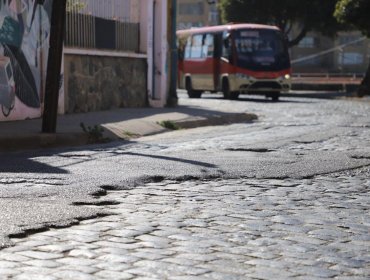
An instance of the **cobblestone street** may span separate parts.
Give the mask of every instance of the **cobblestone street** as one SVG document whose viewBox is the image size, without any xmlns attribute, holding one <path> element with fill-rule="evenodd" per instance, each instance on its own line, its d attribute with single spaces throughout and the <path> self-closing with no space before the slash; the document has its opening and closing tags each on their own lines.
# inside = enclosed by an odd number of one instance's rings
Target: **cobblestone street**
<svg viewBox="0 0 370 280">
<path fill-rule="evenodd" d="M 369 168 L 361 170 L 322 176 L 303 180 L 288 179 L 284 180 L 246 179 L 177 182 L 167 181 L 149 184 L 129 190 L 109 192 L 102 200 L 120 203 L 103 207 L 112 215 L 84 221 L 70 228 L 50 230 L 19 239 L 13 238 L 15 246 L 0 251 L 0 279 L 290 279 L 370 279 L 370 223 Z"/>
<path fill-rule="evenodd" d="M 4 154 L 2 160 L 6 172 L 1 174 L 0 204 L 2 211 L 0 234 L 0 279 L 52 280 L 107 279 L 222 279 L 226 280 L 241 279 L 313 279 L 370 280 L 370 103 L 347 100 L 329 100 L 289 98 L 277 103 L 246 99 L 229 101 L 205 96 L 201 99 L 180 99 L 184 106 L 198 106 L 208 111 L 223 110 L 254 113 L 259 116 L 258 121 L 175 131 L 138 138 L 133 141 L 68 150 L 58 149 L 46 152 Z"/>
</svg>

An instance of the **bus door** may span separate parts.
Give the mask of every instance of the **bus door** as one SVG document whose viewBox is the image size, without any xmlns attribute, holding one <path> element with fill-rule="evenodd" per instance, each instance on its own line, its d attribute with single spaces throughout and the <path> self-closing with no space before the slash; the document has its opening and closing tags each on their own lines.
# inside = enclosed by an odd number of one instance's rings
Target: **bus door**
<svg viewBox="0 0 370 280">
<path fill-rule="evenodd" d="M 221 59 L 223 51 L 223 34 L 221 33 L 214 33 L 214 64 L 213 66 L 214 76 L 213 80 L 214 84 L 214 89 L 217 90 L 221 90 L 220 78 L 221 72 Z"/>
<path fill-rule="evenodd" d="M 221 82 L 221 75 L 225 74 L 229 74 L 233 72 L 233 68 L 232 64 L 234 59 L 233 58 L 233 45 L 231 35 L 227 30 L 222 33 L 215 33 L 214 36 L 214 47 L 215 45 L 214 52 L 214 86 L 215 90 L 221 90 L 222 85 Z"/>
</svg>

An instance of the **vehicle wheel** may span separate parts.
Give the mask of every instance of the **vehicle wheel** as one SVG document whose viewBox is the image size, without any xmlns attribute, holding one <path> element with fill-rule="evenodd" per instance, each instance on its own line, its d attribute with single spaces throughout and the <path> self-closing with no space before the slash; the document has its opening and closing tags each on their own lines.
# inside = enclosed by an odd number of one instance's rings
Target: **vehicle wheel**
<svg viewBox="0 0 370 280">
<path fill-rule="evenodd" d="M 230 99 L 235 100 L 237 100 L 239 96 L 239 92 L 237 91 L 234 91 L 230 92 Z"/>
<path fill-rule="evenodd" d="M 275 93 L 271 95 L 272 100 L 273 102 L 277 102 L 279 100 L 280 94 L 281 93 Z"/>
<path fill-rule="evenodd" d="M 185 87 L 187 91 L 189 98 L 199 98 L 201 97 L 202 91 L 198 91 L 193 89 L 192 86 L 190 78 L 188 78 L 186 79 L 186 83 Z"/>
<path fill-rule="evenodd" d="M 229 83 L 227 79 L 224 79 L 222 83 L 222 90 L 224 98 L 225 99 L 229 99 L 234 100 L 238 99 L 239 95 L 239 91 L 231 91 L 230 88 Z"/>
<path fill-rule="evenodd" d="M 229 83 L 227 79 L 223 79 L 222 84 L 222 91 L 224 99 L 230 99 L 230 88 Z"/>
</svg>

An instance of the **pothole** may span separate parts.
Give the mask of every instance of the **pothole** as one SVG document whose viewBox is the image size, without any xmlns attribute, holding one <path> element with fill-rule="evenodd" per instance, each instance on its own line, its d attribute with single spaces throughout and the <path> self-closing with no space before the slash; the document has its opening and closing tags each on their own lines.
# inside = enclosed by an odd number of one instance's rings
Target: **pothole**
<svg viewBox="0 0 370 280">
<path fill-rule="evenodd" d="M 265 153 L 271 152 L 275 151 L 270 149 L 264 148 L 228 148 L 224 150 L 229 151 L 237 152 L 241 151 L 244 152 L 248 152 Z"/>
<path fill-rule="evenodd" d="M 99 200 L 95 201 L 77 201 L 72 203 L 72 205 L 79 206 L 105 206 L 116 205 L 120 204 L 120 202 L 111 200 Z"/>
<path fill-rule="evenodd" d="M 352 155 L 351 158 L 356 159 L 370 159 L 370 155 Z"/>
</svg>

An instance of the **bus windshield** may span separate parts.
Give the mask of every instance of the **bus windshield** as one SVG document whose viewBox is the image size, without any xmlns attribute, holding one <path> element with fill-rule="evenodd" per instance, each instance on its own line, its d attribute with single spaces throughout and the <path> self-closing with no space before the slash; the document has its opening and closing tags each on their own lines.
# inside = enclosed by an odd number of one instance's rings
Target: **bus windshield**
<svg viewBox="0 0 370 280">
<path fill-rule="evenodd" d="M 262 29 L 242 29 L 235 31 L 234 38 L 237 59 L 236 63 L 238 67 L 249 69 L 255 71 L 277 71 L 291 67 L 290 65 L 289 55 L 287 49 L 282 33 L 276 30 Z"/>
</svg>

